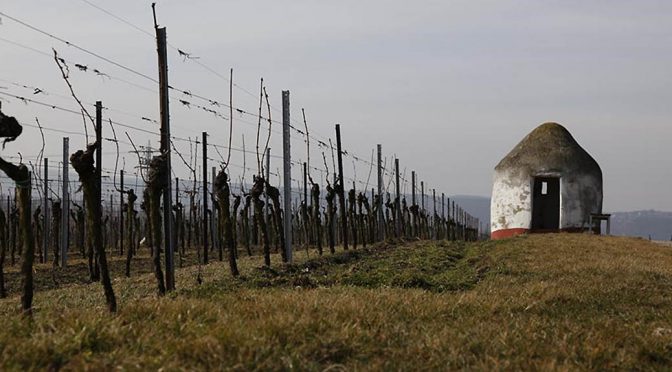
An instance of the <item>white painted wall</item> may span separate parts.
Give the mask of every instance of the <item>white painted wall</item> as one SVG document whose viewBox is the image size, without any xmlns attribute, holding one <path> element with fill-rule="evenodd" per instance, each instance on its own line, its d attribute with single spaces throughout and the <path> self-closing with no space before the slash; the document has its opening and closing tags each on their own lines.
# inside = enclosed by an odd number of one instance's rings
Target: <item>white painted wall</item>
<svg viewBox="0 0 672 372">
<path fill-rule="evenodd" d="M 518 172 L 514 173 L 510 171 L 495 171 L 491 203 L 491 231 L 520 228 L 530 229 L 532 214 L 532 188 L 534 176 L 545 176 L 560 177 L 560 229 L 587 227 L 589 215 L 591 213 L 601 213 L 602 207 L 602 201 L 601 180 L 594 176 L 582 174 L 574 174 L 568 175 L 555 172 L 550 173 L 542 172 L 533 176 Z"/>
<path fill-rule="evenodd" d="M 560 228 L 577 228 L 588 227 L 589 217 L 590 213 L 601 213 L 602 209 L 602 192 L 600 188 L 601 182 L 594 176 L 582 174 L 574 174 L 561 177 L 561 211 Z"/>
<path fill-rule="evenodd" d="M 496 171 L 493 180 L 493 188 L 491 202 L 491 231 L 518 228 L 522 228 L 529 229 L 530 227 L 532 213 L 531 209 L 532 201 L 532 184 L 527 176 L 523 180 L 519 174 L 514 175 L 506 171 Z"/>
</svg>

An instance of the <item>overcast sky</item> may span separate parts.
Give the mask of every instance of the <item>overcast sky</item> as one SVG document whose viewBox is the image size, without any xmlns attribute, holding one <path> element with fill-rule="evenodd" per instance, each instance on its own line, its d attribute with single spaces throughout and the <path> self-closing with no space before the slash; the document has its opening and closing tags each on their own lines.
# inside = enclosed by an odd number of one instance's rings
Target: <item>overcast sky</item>
<svg viewBox="0 0 672 372">
<path fill-rule="evenodd" d="M 490 195 L 493 166 L 532 129 L 547 120 L 562 123 L 603 168 L 605 212 L 645 209 L 672 210 L 671 134 L 672 100 L 672 2 L 663 0 L 557 1 L 390 1 L 212 1 L 158 1 L 157 10 L 160 25 L 167 27 L 168 43 L 200 59 L 187 61 L 174 50 L 169 49 L 169 77 L 171 85 L 224 103 L 229 101 L 227 75 L 234 68 L 234 106 L 256 114 L 258 107 L 259 77 L 264 77 L 273 108 L 281 108 L 281 90 L 291 90 L 291 115 L 296 127 L 302 125 L 301 108 L 305 108 L 310 132 L 319 138 L 333 137 L 334 123 L 341 123 L 345 149 L 368 161 L 376 143 L 382 143 L 389 164 L 396 153 L 409 181 L 412 169 L 433 189 L 450 194 Z M 70 108 L 77 109 L 52 58 L 7 42 L 18 43 L 48 54 L 53 46 L 70 63 L 73 86 L 84 102 L 103 101 L 112 120 L 151 130 L 159 128 L 141 117 L 158 119 L 157 84 L 63 44 L 0 16 L 0 91 Z M 154 78 L 158 77 L 155 40 L 81 0 L 3 0 L 0 11 Z M 181 105 L 179 99 L 215 109 L 228 117 L 228 109 L 174 92 L 170 110 L 174 135 L 184 137 L 210 132 L 212 142 L 224 145 L 228 142 L 228 122 L 198 108 Z M 33 125 L 37 116 L 44 127 L 83 132 L 81 117 L 18 101 L 0 93 L 3 111 Z M 89 1 L 152 34 L 151 1 Z M 245 135 L 246 165 L 255 167 L 256 117 L 234 113 L 233 146 L 240 149 Z M 39 130 L 26 126 L 25 135 L 2 151 L 4 157 L 21 152 L 25 159 L 34 159 L 40 147 Z M 366 183 L 369 166 L 346 157 L 345 173 Z M 117 135 L 126 142 L 125 129 L 136 143 L 157 142 L 158 137 L 117 126 Z M 60 157 L 62 133 L 46 132 L 49 158 Z M 305 160 L 305 145 L 294 131 L 293 158 Z M 311 165 L 323 168 L 322 149 L 311 141 Z M 120 147 L 129 173 L 137 161 L 123 142 Z M 113 169 L 114 147 L 107 141 L 105 153 L 106 168 Z M 270 140 L 275 155 L 281 153 L 279 127 Z M 84 147 L 84 137 L 71 134 L 71 150 Z M 233 151 L 231 164 L 243 165 L 243 152 Z M 11 83 L 24 84 L 48 92 L 37 94 Z M 187 177 L 186 168 L 173 158 L 181 177 Z M 189 145 L 175 142 L 182 153 L 189 156 Z M 78 71 L 74 62 L 90 67 L 87 72 Z M 112 79 L 95 75 L 93 68 L 110 75 Z M 273 170 L 281 168 L 280 159 L 273 159 Z M 279 111 L 273 110 L 273 119 L 282 119 Z M 242 169 L 231 167 L 236 178 Z M 330 151 L 325 152 L 331 170 Z"/>
</svg>

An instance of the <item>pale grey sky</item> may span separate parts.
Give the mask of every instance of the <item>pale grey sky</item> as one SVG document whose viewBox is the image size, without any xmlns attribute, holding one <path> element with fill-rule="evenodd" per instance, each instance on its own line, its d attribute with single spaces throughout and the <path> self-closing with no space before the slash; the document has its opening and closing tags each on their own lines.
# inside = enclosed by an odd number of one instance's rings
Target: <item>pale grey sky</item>
<svg viewBox="0 0 672 372">
<path fill-rule="evenodd" d="M 604 175 L 606 212 L 650 208 L 672 211 L 669 189 L 672 182 L 671 156 L 672 78 L 672 1 L 538 1 L 301 1 L 158 1 L 158 23 L 167 27 L 168 43 L 201 58 L 197 60 L 226 76 L 233 66 L 235 83 L 246 90 L 234 89 L 234 105 L 256 113 L 259 78 L 264 77 L 274 108 L 280 108 L 280 90 L 291 90 L 292 117 L 298 127 L 305 107 L 310 131 L 321 138 L 333 136 L 333 123 L 341 123 L 345 148 L 368 160 L 376 143 L 382 143 L 386 155 L 397 154 L 409 180 L 411 168 L 432 187 L 447 194 L 490 195 L 493 167 L 529 130 L 546 121 L 556 121 L 566 126 L 579 142 L 600 163 Z M 0 11 L 153 77 L 157 77 L 155 40 L 80 0 L 40 1 L 3 0 Z M 0 40 L 0 90 L 75 109 L 67 92 L 53 59 Z M 128 113 L 106 112 L 113 120 L 152 130 L 154 126 L 140 117 L 158 118 L 158 94 L 71 67 L 72 81 L 81 97 L 88 102 L 102 100 L 106 106 Z M 153 90 L 157 85 L 1 17 L 0 37 L 50 54 L 53 46 L 62 57 Z M 169 49 L 170 84 L 222 102 L 228 102 L 228 82 Z M 228 123 L 192 106 L 186 109 L 176 100 L 170 103 L 174 135 L 194 137 L 206 129 L 215 143 L 224 144 L 228 141 Z M 36 115 L 44 126 L 82 132 L 81 118 L 12 99 L 0 94 L 4 111 L 32 124 Z M 152 33 L 151 1 L 89 1 Z M 235 114 L 233 146 L 242 147 L 241 135 L 245 134 L 248 166 L 254 166 L 255 117 Z M 39 132 L 27 126 L 25 135 L 1 152 L 5 157 L 20 151 L 27 159 L 39 152 Z M 46 153 L 54 159 L 60 150 L 62 133 L 48 132 Z M 293 132 L 293 159 L 305 159 L 305 146 Z M 311 142 L 311 164 L 323 168 L 320 147 Z M 10 81 L 37 87 L 51 94 L 34 94 Z M 366 182 L 368 165 L 357 163 L 357 178 Z M 270 144 L 276 155 L 281 149 L 280 134 L 274 133 Z M 136 142 L 145 144 L 151 136 L 128 130 Z M 83 136 L 70 136 L 72 149 L 83 147 Z M 174 97 L 207 106 L 205 102 L 175 93 Z M 106 162 L 114 162 L 113 148 L 107 143 Z M 232 152 L 232 163 L 243 164 L 242 153 Z M 353 175 L 352 161 L 348 158 L 344 167 L 348 177 Z M 124 154 L 128 171 L 135 162 L 133 155 Z M 173 159 L 181 174 L 187 176 L 178 158 Z M 179 142 L 177 147 L 188 154 L 188 146 Z M 281 119 L 280 111 L 273 111 L 273 119 Z M 228 108 L 217 109 L 228 116 Z"/>
</svg>

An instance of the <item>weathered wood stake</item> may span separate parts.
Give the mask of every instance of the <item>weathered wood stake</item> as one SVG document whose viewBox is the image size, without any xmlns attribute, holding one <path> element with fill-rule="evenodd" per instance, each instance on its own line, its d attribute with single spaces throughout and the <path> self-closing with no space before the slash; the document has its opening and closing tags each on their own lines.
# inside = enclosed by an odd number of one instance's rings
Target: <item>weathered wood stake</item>
<svg viewBox="0 0 672 372">
<path fill-rule="evenodd" d="M 69 248 L 69 237 L 70 233 L 69 224 L 70 205 L 69 184 L 69 137 L 63 137 L 63 179 L 62 194 L 61 201 L 62 199 L 61 234 L 61 248 L 60 257 L 61 259 L 60 266 L 66 268 Z"/>
<path fill-rule="evenodd" d="M 400 193 L 400 187 L 399 164 L 399 159 L 395 157 L 395 191 L 396 195 L 395 202 L 395 212 L 396 216 L 395 231 L 396 237 L 399 238 L 401 237 L 401 216 Z"/>
<path fill-rule="evenodd" d="M 338 179 L 335 183 L 334 187 L 339 197 L 339 202 L 341 222 L 342 241 L 344 250 L 348 250 L 348 241 L 347 216 L 345 204 L 344 185 L 341 138 L 340 124 L 336 124 L 335 127 L 336 132 L 337 148 L 338 170 Z"/>
<path fill-rule="evenodd" d="M 292 263 L 292 241 L 291 184 L 291 162 L 290 139 L 290 91 L 282 91 L 283 135 L 283 167 L 284 199 L 284 206 L 285 216 L 283 220 L 284 224 L 284 236 L 285 256 L 288 263 Z"/>
<path fill-rule="evenodd" d="M 164 234 L 166 289 L 170 291 L 175 289 L 174 276 L 174 248 L 173 229 L 172 206 L 172 201 L 171 150 L 170 142 L 171 140 L 169 114 L 169 92 L 167 56 L 166 27 L 156 27 L 156 33 L 158 57 L 159 81 L 160 104 L 161 126 L 161 154 L 165 156 L 164 160 L 166 169 L 164 175 L 165 179 L 162 183 L 164 188 L 163 193 L 163 220 Z"/>
<path fill-rule="evenodd" d="M 203 175 L 203 180 L 202 185 L 203 189 L 202 193 L 203 205 L 203 221 L 202 219 L 203 227 L 203 252 L 202 256 L 203 264 L 208 264 L 208 253 L 209 249 L 208 238 L 208 203 L 207 201 L 209 196 L 208 193 L 207 175 L 208 169 L 207 164 L 208 160 L 207 155 L 207 132 L 202 132 L 202 141 L 203 163 L 202 167 Z"/>
<path fill-rule="evenodd" d="M 43 226 L 43 240 L 42 244 L 43 258 L 43 263 L 48 262 L 48 249 L 50 233 L 49 232 L 49 219 L 50 209 L 48 205 L 48 197 L 49 193 L 48 182 L 48 165 L 49 161 L 48 157 L 43 159 L 44 164 L 43 181 L 44 182 L 43 189 L 43 211 L 44 215 Z"/>
</svg>

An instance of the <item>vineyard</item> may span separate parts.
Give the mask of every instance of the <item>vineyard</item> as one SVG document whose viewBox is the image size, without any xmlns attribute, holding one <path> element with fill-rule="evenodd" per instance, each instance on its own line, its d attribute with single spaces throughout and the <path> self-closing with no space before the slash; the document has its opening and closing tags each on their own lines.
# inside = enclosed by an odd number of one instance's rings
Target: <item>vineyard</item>
<svg viewBox="0 0 672 372">
<path fill-rule="evenodd" d="M 672 243 L 668 239 L 672 175 L 660 161 L 670 157 L 669 71 L 672 1 L 627 2 L 451 1 L 112 1 L 94 0 L 38 1 L 4 0 L 0 12 L 0 371 L 233 371 L 672 370 Z"/>
<path fill-rule="evenodd" d="M 167 43 L 166 28 L 158 26 L 154 13 L 154 27 L 158 61 L 158 79 L 1 11 L 2 19 L 94 59 L 104 67 L 99 68 L 64 57 L 55 47 L 49 53 L 5 38 L 1 41 L 47 59 L 68 94 L 62 95 L 16 79 L 2 79 L 0 129 L 5 148 L 0 165 L 5 174 L 2 180 L 0 222 L 0 274 L 9 266 L 12 270 L 20 265 L 22 310 L 29 315 L 33 307 L 34 263 L 51 263 L 53 283 L 73 259 L 86 261 L 88 282 L 101 282 L 109 311 L 116 312 L 118 295 L 113 288 L 109 261 L 122 262 L 126 278 L 150 270 L 154 275 L 159 296 L 180 288 L 175 275 L 175 267 L 196 266 L 196 282 L 203 283 L 202 271 L 211 261 L 227 261 L 230 276 L 239 277 L 239 258 L 248 256 L 264 268 L 292 265 L 294 256 L 303 251 L 307 257 L 335 254 L 337 249 L 358 250 L 390 239 L 476 241 L 489 236 L 484 224 L 445 196 L 440 187 L 429 188 L 413 170 L 409 179 L 397 156 L 384 156 L 381 144 L 372 143 L 370 161 L 346 146 L 347 126 L 336 124 L 333 137 L 314 134 L 302 108 L 300 121 L 291 117 L 289 91 L 282 91 L 282 109 L 272 107 L 263 77 L 256 95 L 234 83 L 233 68 L 227 76 L 217 72 L 192 55 Z M 76 81 L 87 76 L 106 79 L 159 94 L 158 119 L 126 112 L 123 107 L 110 107 L 80 92 Z M 168 83 L 168 50 L 228 81 L 228 102 Z M 216 137 L 196 123 L 189 124 L 189 131 L 198 135 L 178 136 L 170 128 L 176 121 L 171 114 L 176 109 L 202 113 L 219 122 Z M 23 110 L 45 110 L 82 122 L 81 130 L 65 130 L 35 118 L 34 123 L 12 112 L 20 104 Z M 40 151 L 32 157 L 25 154 L 7 155 L 16 141 L 27 137 Z M 258 106 L 251 109 L 234 104 L 234 91 L 258 98 Z M 62 154 L 45 157 L 45 148 L 53 148 L 55 139 L 48 134 L 62 134 Z M 106 71 L 105 66 L 154 84 L 149 88 Z M 246 124 L 256 141 L 246 148 L 244 132 L 240 142 L 234 140 L 242 130 L 238 124 Z M 272 154 L 270 144 L 280 135 L 283 149 Z M 0 275 L 0 296 L 19 289 L 8 288 Z M 116 120 L 117 114 L 135 118 L 127 121 Z M 281 262 L 272 262 L 273 253 L 278 253 Z M 343 171 L 352 162 L 352 174 Z M 281 120 L 271 118 L 274 113 L 281 115 Z M 148 138 L 146 146 L 138 138 Z"/>
</svg>

